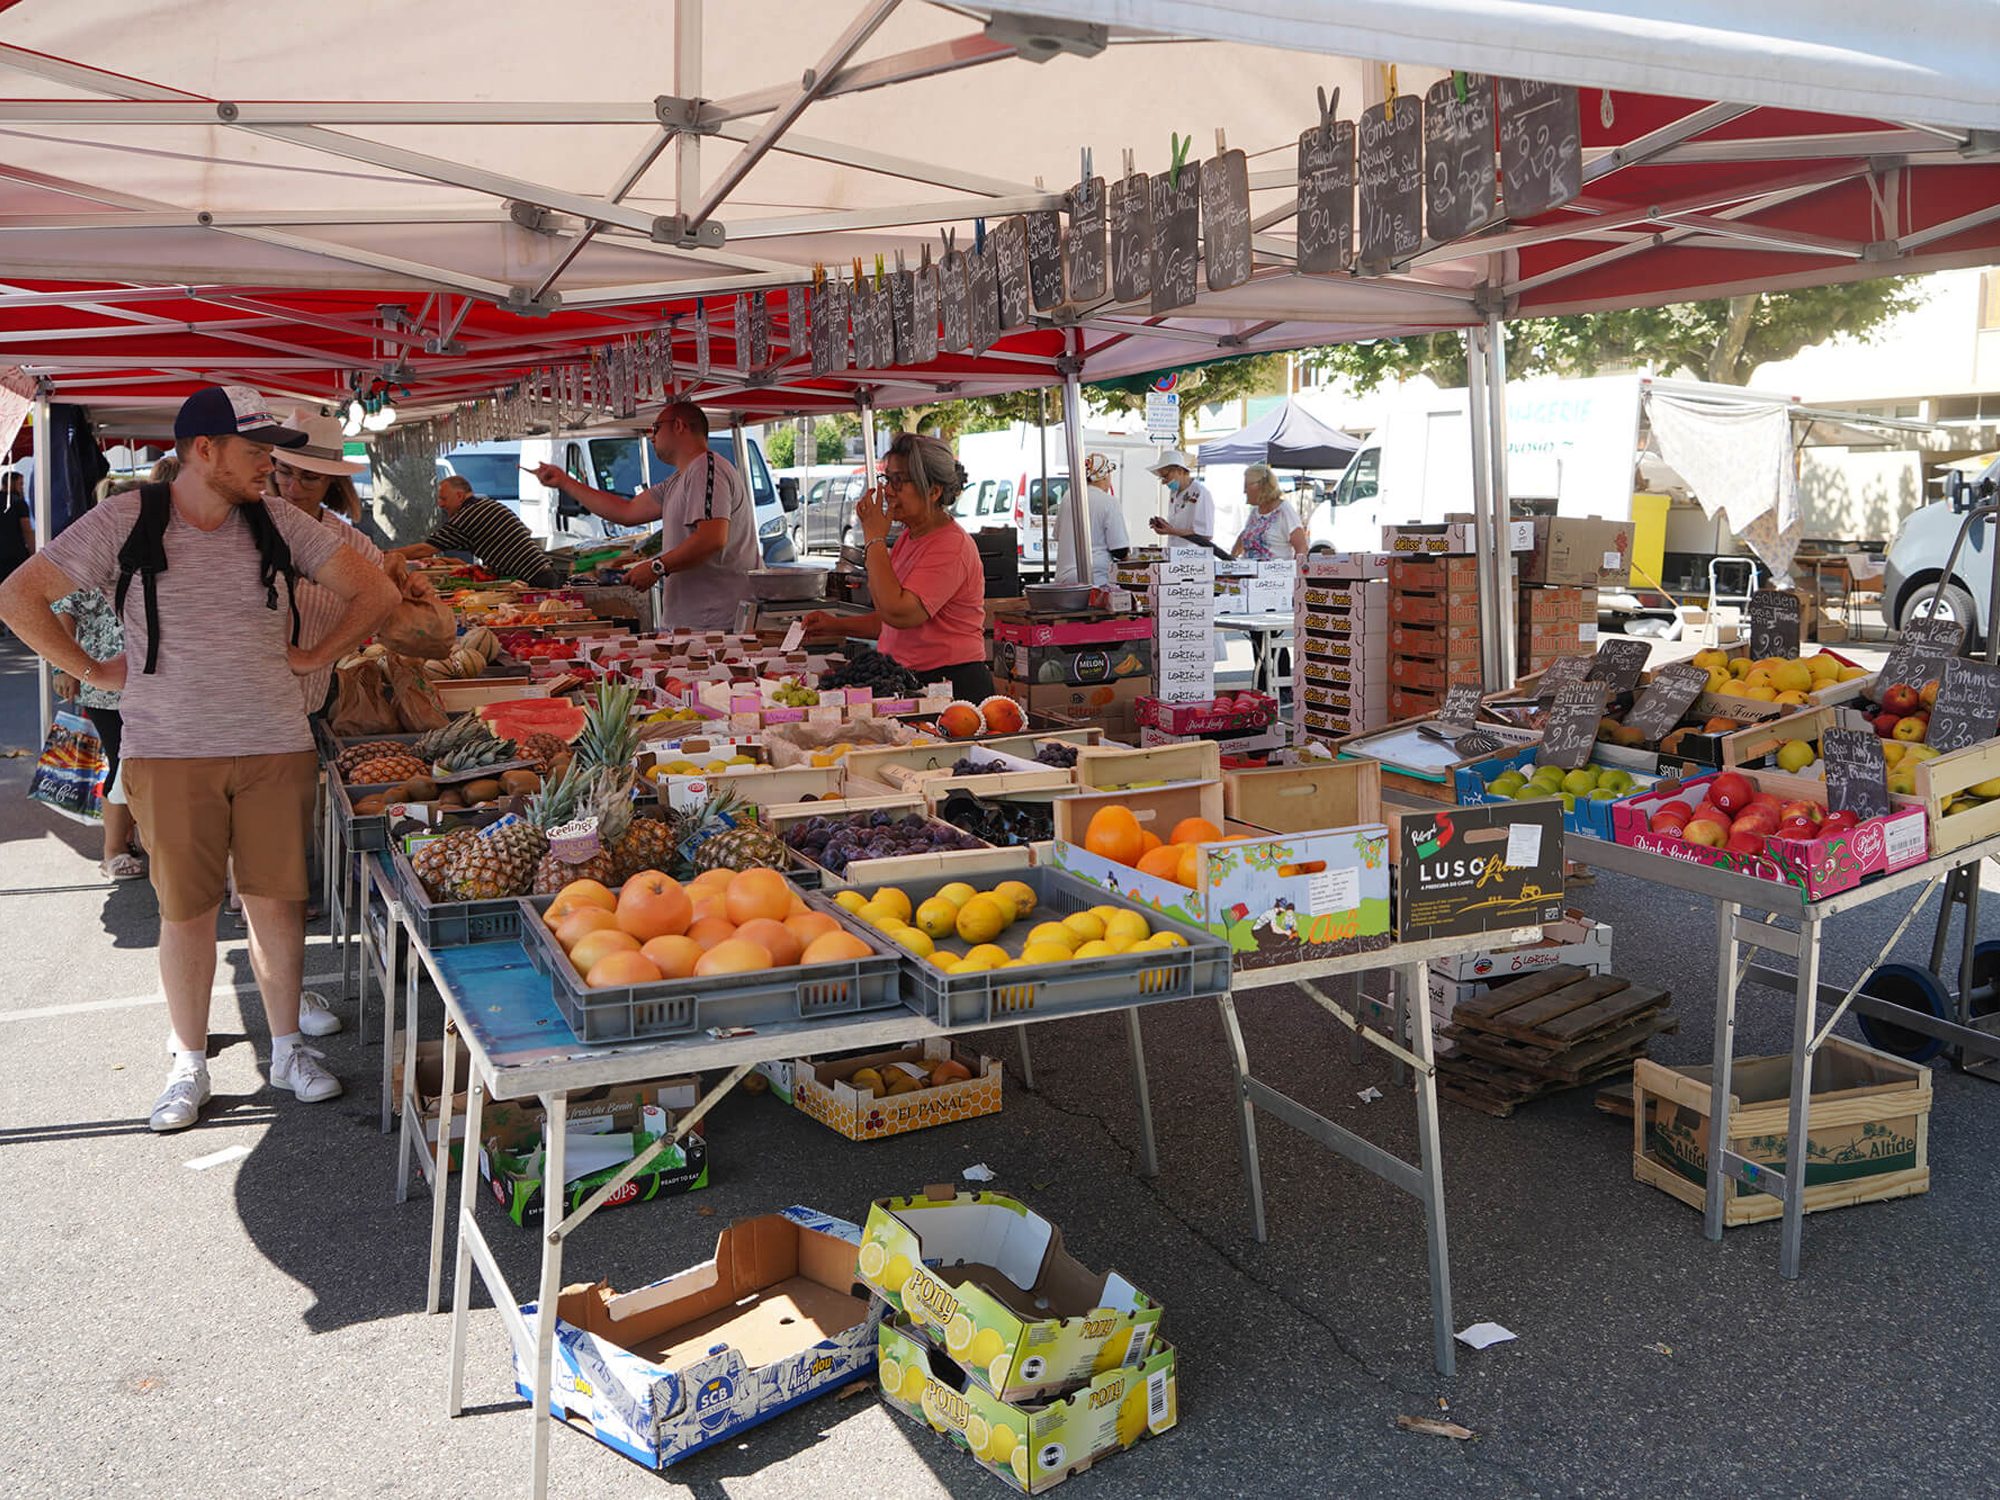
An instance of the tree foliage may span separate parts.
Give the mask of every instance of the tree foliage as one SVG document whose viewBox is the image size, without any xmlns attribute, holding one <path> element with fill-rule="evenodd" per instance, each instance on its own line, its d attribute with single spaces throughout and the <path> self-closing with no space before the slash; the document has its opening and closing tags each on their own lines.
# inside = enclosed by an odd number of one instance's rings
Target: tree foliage
<svg viewBox="0 0 2000 1500">
<path fill-rule="evenodd" d="M 1250 355 L 1232 357 L 1178 368 L 1180 428 L 1175 446 L 1186 449 L 1189 421 L 1200 408 L 1213 403 L 1284 392 L 1289 372 L 1286 355 Z M 1091 386 L 1087 390 L 1101 410 L 1126 413 L 1143 413 L 1147 394 L 1162 371 Z"/>
<path fill-rule="evenodd" d="M 1834 340 L 1862 338 L 1921 303 L 1925 295 L 1913 278 L 1888 278 L 1698 302 L 1514 321 L 1507 325 L 1506 365 L 1509 377 L 1590 375 L 1605 369 L 1645 368 L 1727 384 L 1746 384 L 1760 365 L 1790 358 L 1806 348 Z M 1310 368 L 1345 379 L 1359 392 L 1421 374 L 1445 388 L 1466 384 L 1465 340 L 1458 332 L 1317 348 L 1301 355 Z"/>
</svg>

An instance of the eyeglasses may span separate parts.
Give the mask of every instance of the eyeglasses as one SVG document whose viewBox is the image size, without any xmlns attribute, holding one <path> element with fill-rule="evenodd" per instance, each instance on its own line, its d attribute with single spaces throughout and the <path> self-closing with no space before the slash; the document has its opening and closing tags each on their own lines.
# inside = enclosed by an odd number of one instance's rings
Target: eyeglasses
<svg viewBox="0 0 2000 1500">
<path fill-rule="evenodd" d="M 299 483 L 322 484 L 329 482 L 331 476 L 321 472 L 293 467 L 282 463 L 274 463 L 274 476 L 280 480 Z"/>
<path fill-rule="evenodd" d="M 878 475 L 878 486 L 892 491 L 908 487 L 914 488 L 914 483 L 907 472 L 899 474 L 884 469 Z"/>
</svg>

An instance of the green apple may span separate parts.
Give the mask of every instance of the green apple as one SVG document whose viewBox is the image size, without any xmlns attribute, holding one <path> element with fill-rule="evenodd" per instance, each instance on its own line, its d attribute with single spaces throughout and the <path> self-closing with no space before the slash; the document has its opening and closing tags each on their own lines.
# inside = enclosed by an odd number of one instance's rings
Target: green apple
<svg viewBox="0 0 2000 1500">
<path fill-rule="evenodd" d="M 1601 785 L 1589 793 L 1589 800 L 1596 801 L 1604 801 L 1615 800 L 1623 794 L 1619 789 Z"/>
<path fill-rule="evenodd" d="M 1600 774 L 1597 770 L 1586 766 L 1568 772 L 1562 779 L 1562 789 L 1573 796 L 1586 795 L 1599 785 Z"/>
<path fill-rule="evenodd" d="M 1598 783 L 1599 787 L 1621 794 L 1630 791 L 1634 784 L 1632 774 L 1621 768 L 1609 768 L 1602 772 Z"/>
</svg>

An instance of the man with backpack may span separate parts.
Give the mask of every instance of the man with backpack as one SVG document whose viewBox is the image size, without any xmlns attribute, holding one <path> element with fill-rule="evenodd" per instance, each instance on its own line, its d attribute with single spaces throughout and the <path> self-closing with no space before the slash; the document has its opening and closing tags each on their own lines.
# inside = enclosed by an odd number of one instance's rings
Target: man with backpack
<svg viewBox="0 0 2000 1500">
<path fill-rule="evenodd" d="M 290 506 L 264 494 L 273 446 L 298 447 L 307 435 L 279 424 L 262 395 L 243 386 L 199 390 L 182 405 L 174 426 L 180 469 L 175 480 L 113 497 L 75 521 L 0 587 L 0 618 L 39 655 L 87 685 L 121 690 L 125 792 L 147 845 L 161 916 L 159 966 L 175 1041 L 167 1085 L 150 1118 L 156 1132 L 187 1128 L 210 1097 L 206 1050 L 219 912 L 231 863 L 250 928 L 250 956 L 274 1039 L 269 1081 L 311 1103 L 339 1096 L 341 1085 L 302 1042 L 299 1025 L 309 829 L 318 771 L 301 681 L 358 645 L 397 602 L 399 592 L 384 574 Z M 112 597 L 125 631 L 126 655 L 95 662 L 64 631 L 49 606 L 84 586 Z M 295 584 L 307 577 L 347 601 L 339 621 L 313 648 L 299 647 Z"/>
</svg>

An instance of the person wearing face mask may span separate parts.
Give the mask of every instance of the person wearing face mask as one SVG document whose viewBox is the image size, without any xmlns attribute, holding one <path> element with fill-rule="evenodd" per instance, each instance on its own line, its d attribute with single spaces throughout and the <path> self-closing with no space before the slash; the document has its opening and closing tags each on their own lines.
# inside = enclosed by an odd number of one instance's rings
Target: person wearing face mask
<svg viewBox="0 0 2000 1500">
<path fill-rule="evenodd" d="M 1166 517 L 1153 517 L 1150 524 L 1155 532 L 1167 537 L 1170 549 L 1188 547 L 1212 550 L 1215 527 L 1215 505 L 1212 495 L 1204 485 L 1192 475 L 1192 459 L 1182 450 L 1167 450 L 1151 471 L 1167 485 L 1170 495 Z"/>
<path fill-rule="evenodd" d="M 968 479 L 949 446 L 938 439 L 905 432 L 894 440 L 883 460 L 878 489 L 857 501 L 857 518 L 864 539 L 868 586 L 875 608 L 861 616 L 814 611 L 804 619 L 807 636 L 834 633 L 877 638 L 880 651 L 925 680 L 950 679 L 956 696 L 976 703 L 995 691 L 987 660 L 984 571 L 975 541 L 953 517 L 953 503 Z M 891 546 L 889 532 L 899 522 L 905 530 Z"/>
</svg>

